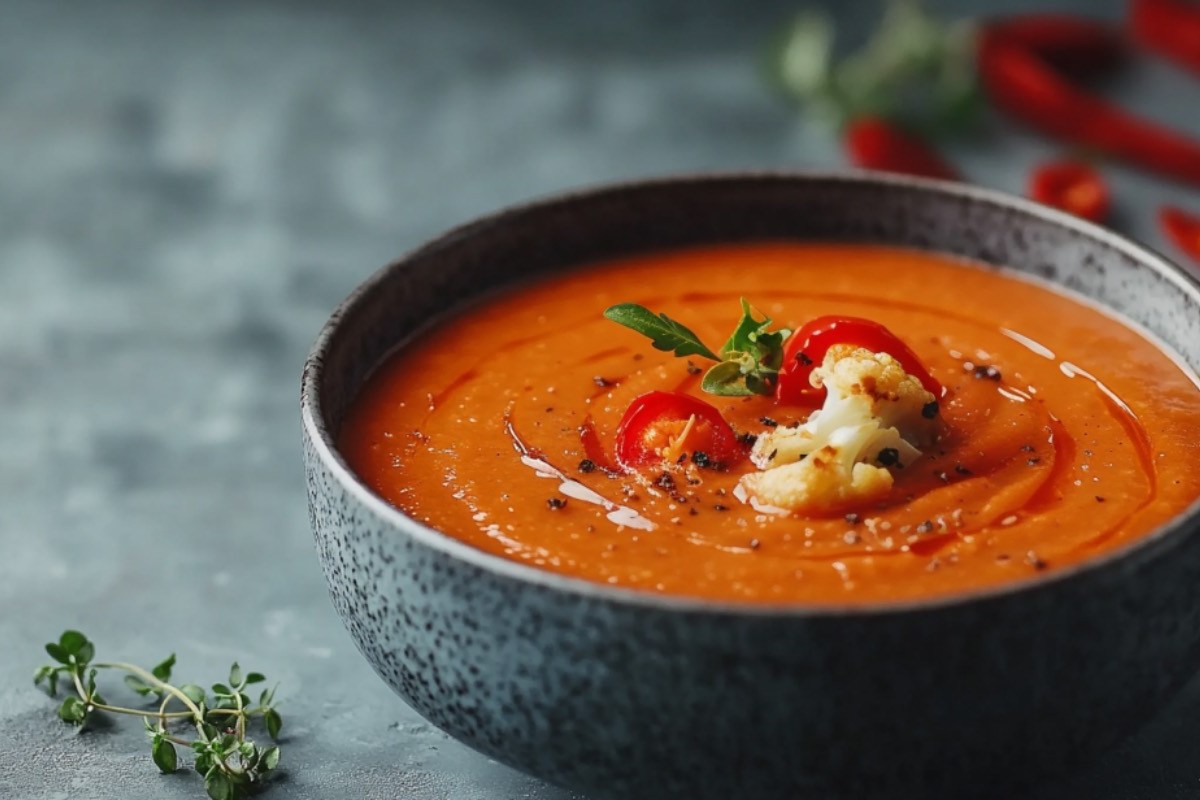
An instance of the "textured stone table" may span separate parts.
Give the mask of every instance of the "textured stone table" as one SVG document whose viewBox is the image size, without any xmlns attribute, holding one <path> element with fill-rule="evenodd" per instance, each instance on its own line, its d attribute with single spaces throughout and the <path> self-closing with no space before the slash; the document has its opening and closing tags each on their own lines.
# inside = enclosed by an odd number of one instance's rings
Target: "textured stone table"
<svg viewBox="0 0 1200 800">
<path fill-rule="evenodd" d="M 555 3 L 326 3 L 315 0 L 116 0 L 107 3 L 3 0 L 0 17 L 0 798 L 197 798 L 203 793 L 195 773 L 160 777 L 151 765 L 141 730 L 126 720 L 77 737 L 29 682 L 44 641 L 70 625 L 89 632 L 104 655 L 151 661 L 176 648 L 181 676 L 212 681 L 235 659 L 278 679 L 285 716 L 284 777 L 272 798 L 565 798 L 570 796 L 480 757 L 429 727 L 382 686 L 357 653 L 332 612 L 312 548 L 304 505 L 297 416 L 298 372 L 308 345 L 335 303 L 374 268 L 447 226 L 510 202 L 589 183 L 686 170 L 839 165 L 836 142 L 764 92 L 756 71 L 756 50 L 793 4 L 661 2 Z M 1200 794 L 1200 684 L 1193 684 L 1159 720 L 1092 770 L 1038 797 L 1193 798 Z M 1129 103 L 1200 134 L 1200 82 L 1144 59 L 1110 88 Z M 957 147 L 954 154 L 982 184 L 1020 192 L 1026 167 L 1054 146 L 997 122 L 986 139 Z M 1200 207 L 1199 194 L 1114 167 L 1120 229 L 1158 245 L 1151 209 L 1168 198 Z M 875 11 L 864 1 L 843 21 L 858 26 Z"/>
</svg>

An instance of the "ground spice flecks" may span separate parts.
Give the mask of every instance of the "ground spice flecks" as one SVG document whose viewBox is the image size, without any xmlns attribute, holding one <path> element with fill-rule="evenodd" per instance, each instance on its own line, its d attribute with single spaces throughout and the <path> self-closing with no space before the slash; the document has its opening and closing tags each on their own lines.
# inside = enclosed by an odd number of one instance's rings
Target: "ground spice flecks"
<svg viewBox="0 0 1200 800">
<path fill-rule="evenodd" d="M 884 448 L 879 451 L 876 459 L 879 464 L 886 467 L 899 464 L 899 451 L 894 448 Z"/>
<path fill-rule="evenodd" d="M 985 379 L 999 382 L 1002 377 L 1001 371 L 993 365 L 975 365 L 971 362 L 965 362 L 964 367 L 977 379 Z"/>
</svg>

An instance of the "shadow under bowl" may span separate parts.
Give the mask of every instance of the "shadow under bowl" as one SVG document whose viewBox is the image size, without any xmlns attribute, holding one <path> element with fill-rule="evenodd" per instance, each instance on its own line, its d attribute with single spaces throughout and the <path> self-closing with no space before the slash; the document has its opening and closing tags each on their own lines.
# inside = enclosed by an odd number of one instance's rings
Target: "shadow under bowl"
<svg viewBox="0 0 1200 800">
<path fill-rule="evenodd" d="M 603 188 L 508 210 L 454 230 L 372 276 L 332 315 L 305 366 L 302 391 L 303 436 L 311 522 L 333 602 L 357 645 L 385 682 L 431 722 L 482 753 L 555 783 L 611 797 L 685 798 L 987 795 L 1066 771 L 1112 746 L 1155 714 L 1197 668 L 1200 648 L 1200 503 L 1151 535 L 1119 551 L 1029 581 L 943 599 L 848 608 L 752 606 L 650 595 L 563 577 L 484 553 L 415 522 L 364 487 L 337 452 L 334 441 L 348 407 L 373 367 L 431 317 L 505 284 L 599 259 L 690 245 L 773 239 L 874 243 L 932 250 L 1029 273 L 1080 293 L 1140 324 L 1176 351 L 1191 369 L 1200 371 L 1200 286 L 1176 265 L 1113 233 L 1030 202 L 967 186 L 885 176 L 784 174 L 667 179 Z"/>
</svg>

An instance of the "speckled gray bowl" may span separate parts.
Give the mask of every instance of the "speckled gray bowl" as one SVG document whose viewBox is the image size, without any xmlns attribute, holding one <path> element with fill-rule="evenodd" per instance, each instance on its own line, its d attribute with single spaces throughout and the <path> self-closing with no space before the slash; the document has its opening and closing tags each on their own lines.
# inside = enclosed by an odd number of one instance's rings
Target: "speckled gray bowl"
<svg viewBox="0 0 1200 800">
<path fill-rule="evenodd" d="M 495 286 L 599 258 L 690 244 L 774 238 L 885 243 L 937 250 L 1037 274 L 1115 308 L 1171 345 L 1194 370 L 1200 369 L 1200 285 L 1162 258 L 1105 230 L 1022 200 L 966 186 L 861 175 L 761 175 L 665 180 L 601 189 L 509 210 L 454 230 L 374 275 L 337 310 L 319 337 L 303 374 L 303 435 L 312 526 L 334 604 L 359 648 L 388 685 L 435 725 L 491 757 L 560 784 L 615 798 L 978 796 L 1061 772 L 1106 749 L 1150 718 L 1200 665 L 1200 505 L 1130 548 L 1043 578 L 944 600 L 848 609 L 741 606 L 642 594 L 557 576 L 480 552 L 406 517 L 359 483 L 336 450 L 333 441 L 349 402 L 380 358 L 432 316 Z"/>
</svg>

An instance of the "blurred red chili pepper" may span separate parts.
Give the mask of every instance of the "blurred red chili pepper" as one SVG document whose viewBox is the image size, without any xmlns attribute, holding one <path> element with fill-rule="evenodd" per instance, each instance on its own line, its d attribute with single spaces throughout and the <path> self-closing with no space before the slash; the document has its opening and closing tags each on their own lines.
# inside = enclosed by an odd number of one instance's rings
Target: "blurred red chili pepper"
<svg viewBox="0 0 1200 800">
<path fill-rule="evenodd" d="M 1066 160 L 1043 164 L 1035 168 L 1030 177 L 1029 192 L 1031 198 L 1039 202 L 1059 208 L 1080 217 L 1096 222 L 1102 222 L 1107 216 L 1110 205 L 1109 190 L 1102 176 L 1090 165 L 1083 162 Z"/>
<path fill-rule="evenodd" d="M 1113 26 L 1094 20 L 1063 13 L 1032 13 L 1007 17 L 988 23 L 988 36 L 999 36 L 1036 54 L 1054 68 L 1073 75 L 1091 75 L 1110 69 L 1124 60 L 1126 49 L 1120 31 Z"/>
<path fill-rule="evenodd" d="M 1178 0 L 1132 0 L 1130 11 L 1130 21 L 1135 38 L 1145 46 L 1193 70 L 1200 71 L 1200 4 Z"/>
<path fill-rule="evenodd" d="M 1159 214 L 1160 223 L 1167 235 L 1178 248 L 1190 257 L 1200 263 L 1200 215 L 1190 213 L 1178 208 L 1169 206 L 1160 209 Z"/>
<path fill-rule="evenodd" d="M 1181 133 L 1126 112 L 1111 103 L 1072 84 L 1044 56 L 1004 33 L 1001 25 L 985 27 L 980 38 L 977 57 L 981 81 L 994 103 L 1005 112 L 1052 136 L 1115 156 L 1175 179 L 1200 185 L 1200 143 Z"/>
<path fill-rule="evenodd" d="M 959 180 L 959 172 L 919 137 L 880 117 L 868 116 L 856 119 L 846 129 L 844 143 L 853 165 L 865 168 L 918 176 L 951 180 Z"/>
</svg>

